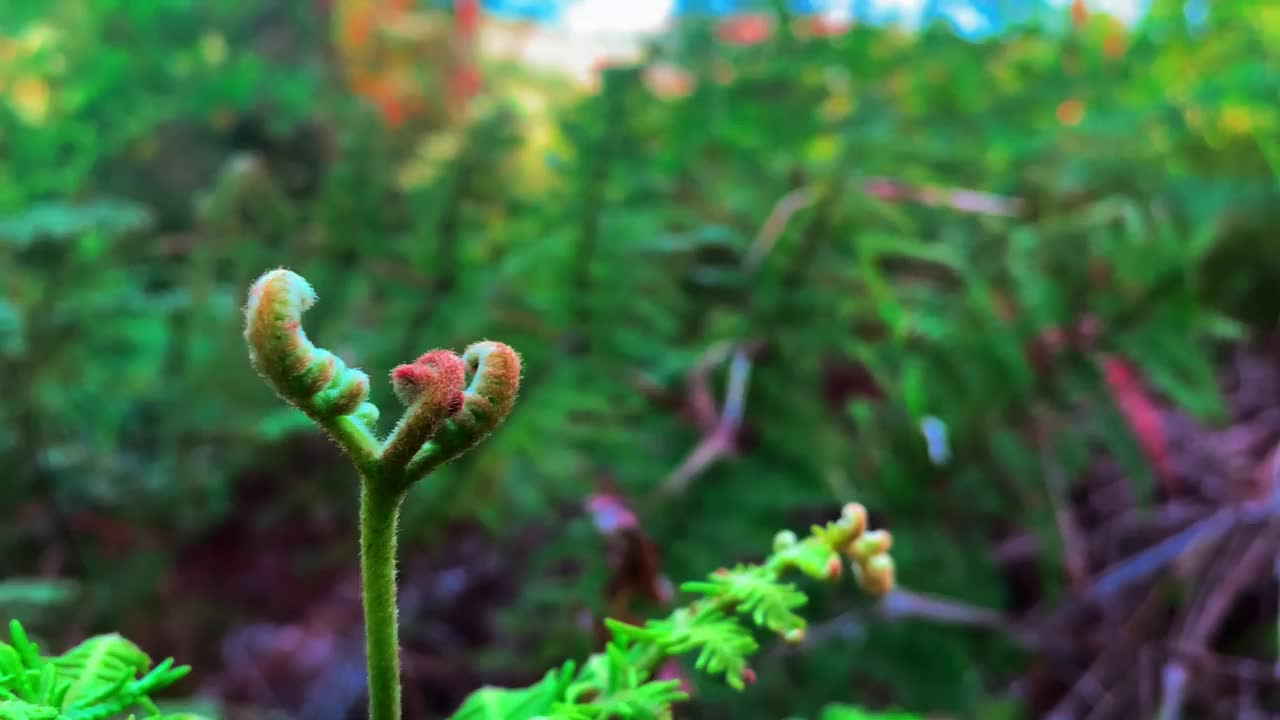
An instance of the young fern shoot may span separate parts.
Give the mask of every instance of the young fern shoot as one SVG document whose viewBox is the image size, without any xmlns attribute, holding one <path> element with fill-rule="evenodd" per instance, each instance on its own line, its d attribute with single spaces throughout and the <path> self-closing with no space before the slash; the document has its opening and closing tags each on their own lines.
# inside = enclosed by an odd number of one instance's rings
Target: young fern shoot
<svg viewBox="0 0 1280 720">
<path fill-rule="evenodd" d="M 521 362 L 515 351 L 504 343 L 484 341 L 471 344 L 460 356 L 448 350 L 433 350 L 391 371 L 393 390 L 406 409 L 392 433 L 384 439 L 377 436 L 378 408 L 368 401 L 369 379 L 364 372 L 349 367 L 333 353 L 313 345 L 301 326 L 301 315 L 316 302 L 316 293 L 303 277 L 283 268 L 264 273 L 251 287 L 245 310 L 245 335 L 253 366 L 282 398 L 306 414 L 341 446 L 359 473 L 361 569 L 366 635 L 370 719 L 397 720 L 401 717 L 395 573 L 397 520 L 403 497 L 416 481 L 475 446 L 498 426 L 511 411 L 519 389 Z"/>
</svg>

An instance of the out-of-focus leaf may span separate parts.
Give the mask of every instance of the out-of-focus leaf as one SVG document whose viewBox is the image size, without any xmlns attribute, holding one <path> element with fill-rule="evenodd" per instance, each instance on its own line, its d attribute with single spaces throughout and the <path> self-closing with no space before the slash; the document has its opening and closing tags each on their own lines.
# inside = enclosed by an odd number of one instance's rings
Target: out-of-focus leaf
<svg viewBox="0 0 1280 720">
<path fill-rule="evenodd" d="M 49 578 L 11 578 L 0 581 L 0 614 L 18 615 L 18 608 L 33 606 L 38 607 L 61 606 L 72 600 L 79 591 L 80 587 L 75 581 Z"/>
<path fill-rule="evenodd" d="M 41 239 L 65 240 L 93 231 L 114 235 L 120 235 L 145 230 L 152 222 L 151 216 L 143 206 L 127 200 L 117 199 L 102 199 L 77 203 L 61 201 L 51 201 L 33 205 L 16 214 L 0 218 L 0 241 L 23 247 Z"/>
</svg>

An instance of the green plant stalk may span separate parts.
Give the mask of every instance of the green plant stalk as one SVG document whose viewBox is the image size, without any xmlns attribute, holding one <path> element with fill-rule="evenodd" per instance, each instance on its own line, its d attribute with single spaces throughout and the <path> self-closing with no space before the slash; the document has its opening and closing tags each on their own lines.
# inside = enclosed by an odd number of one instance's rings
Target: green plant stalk
<svg viewBox="0 0 1280 720">
<path fill-rule="evenodd" d="M 360 562 L 366 638 L 366 657 L 370 720 L 398 720 L 401 716 L 401 697 L 397 616 L 396 563 L 396 536 L 402 493 L 384 490 L 370 477 L 362 480 L 360 507 Z"/>
</svg>

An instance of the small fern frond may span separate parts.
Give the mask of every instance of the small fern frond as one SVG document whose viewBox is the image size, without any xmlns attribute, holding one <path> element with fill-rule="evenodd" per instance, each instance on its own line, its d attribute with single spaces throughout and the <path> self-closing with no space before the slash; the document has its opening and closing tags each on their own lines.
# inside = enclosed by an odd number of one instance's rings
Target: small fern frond
<svg viewBox="0 0 1280 720">
<path fill-rule="evenodd" d="M 0 700 L 0 720 L 57 720 L 59 716 L 58 710 L 47 706 L 39 705 L 16 699 Z"/>
<path fill-rule="evenodd" d="M 571 660 L 559 668 L 551 671 L 538 683 L 527 688 L 513 689 L 486 687 L 472 693 L 453 716 L 453 720 L 533 720 L 544 717 L 546 712 L 558 699 L 563 697 L 574 677 L 575 664 Z"/>
<path fill-rule="evenodd" d="M 61 678 L 69 683 L 65 699 L 67 707 L 74 708 L 91 706 L 109 697 L 118 696 L 138 673 L 148 670 L 152 661 L 141 649 L 118 634 L 109 634 L 88 639 L 52 661 L 51 665 L 57 669 Z"/>
<path fill-rule="evenodd" d="M 652 681 L 632 653 L 635 648 L 620 637 L 615 637 L 603 653 L 592 657 L 584 667 L 580 679 L 569 687 L 562 700 L 553 704 L 546 719 L 575 720 L 582 718 L 597 720 L 615 718 L 656 719 L 666 717 L 664 713 L 674 703 L 687 698 L 679 688 L 679 681 Z M 643 633 L 642 628 L 632 628 Z"/>
<path fill-rule="evenodd" d="M 679 655 L 697 651 L 696 667 L 711 674 L 722 674 L 728 684 L 736 689 L 742 689 L 745 685 L 744 677 L 747 665 L 746 657 L 758 650 L 758 644 L 750 632 L 735 619 L 716 609 L 700 610 L 696 605 L 676 610 L 665 620 L 649 620 L 642 629 L 608 619 L 606 623 L 616 636 L 631 642 L 653 643 L 665 655 Z"/>
<path fill-rule="evenodd" d="M 21 624 L 16 620 L 11 620 L 10 625 L 10 631 L 12 647 L 16 652 L 23 667 L 29 670 L 37 669 L 43 664 L 39 656 L 37 645 L 30 641 Z"/>
<path fill-rule="evenodd" d="M 670 705 L 688 698 L 686 694 L 679 690 L 679 680 L 645 682 L 632 687 L 620 688 L 596 701 L 586 704 L 573 704 L 561 703 L 554 706 L 547 720 L 604 720 L 608 718 L 626 718 L 630 720 L 665 720 L 670 718 Z"/>
<path fill-rule="evenodd" d="M 735 568 L 714 574 L 708 581 L 684 583 L 681 587 L 683 591 L 700 593 L 711 599 L 724 599 L 732 603 L 738 612 L 749 614 L 755 624 L 777 633 L 782 634 L 804 626 L 804 619 L 792 611 L 807 602 L 807 596 L 793 584 L 779 582 L 775 572 L 766 567 L 740 565 Z"/>
<path fill-rule="evenodd" d="M 846 505 L 840 519 L 814 528 L 803 541 L 792 531 L 781 531 L 775 538 L 772 552 L 762 563 L 719 570 L 703 581 L 682 584 L 682 589 L 702 596 L 665 617 L 637 626 L 606 618 L 605 623 L 613 637 L 604 652 L 590 657 L 573 677 L 557 676 L 563 684 L 551 685 L 551 675 L 538 685 L 523 691 L 500 691 L 488 687 L 471 696 L 452 720 L 488 720 L 502 716 L 520 720 L 670 720 L 674 704 L 686 698 L 677 681 L 654 681 L 653 676 L 664 659 L 695 653 L 695 667 L 707 673 L 724 676 L 726 683 L 739 691 L 756 679 L 747 661 L 760 645 L 738 615 L 748 616 L 754 625 L 782 635 L 788 641 L 803 639 L 805 620 L 793 611 L 808 602 L 805 593 L 782 577 L 791 570 L 825 581 L 840 576 L 843 560 L 847 558 L 862 589 L 875 596 L 891 589 L 894 579 L 890 535 L 884 531 L 867 531 L 866 509 L 859 504 Z M 522 714 L 502 715 L 500 702 L 517 698 L 531 701 Z M 478 714 L 483 703 L 490 703 L 495 714 Z"/>
<path fill-rule="evenodd" d="M 172 685 L 191 671 L 187 666 L 175 667 L 172 659 L 167 659 L 151 669 L 151 660 L 138 646 L 117 634 L 100 635 L 86 640 L 60 656 L 43 657 L 17 620 L 10 622 L 10 644 L 0 643 L 0 707 L 0 720 L 109 720 L 120 717 L 133 708 L 143 710 L 146 720 L 178 720 L 179 716 L 164 716 L 150 696 Z"/>
</svg>

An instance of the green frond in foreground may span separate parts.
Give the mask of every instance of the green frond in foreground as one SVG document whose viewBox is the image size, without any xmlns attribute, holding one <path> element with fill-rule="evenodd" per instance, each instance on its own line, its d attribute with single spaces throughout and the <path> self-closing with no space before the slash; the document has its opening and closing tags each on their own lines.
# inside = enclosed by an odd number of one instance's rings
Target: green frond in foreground
<svg viewBox="0 0 1280 720">
<path fill-rule="evenodd" d="M 577 672 L 571 662 L 530 688 L 511 690 L 485 687 L 469 697 L 452 720 L 668 720 L 674 704 L 687 698 L 676 681 L 654 681 L 653 675 L 664 659 L 691 654 L 699 670 L 724 677 L 726 683 L 739 691 L 756 679 L 748 660 L 760 647 L 752 630 L 763 629 L 780 635 L 789 642 L 802 640 L 806 621 L 794 611 L 807 602 L 805 593 L 782 577 L 793 570 L 818 580 L 831 580 L 841 575 L 843 563 L 848 561 L 861 588 L 875 596 L 890 590 L 894 582 L 890 535 L 884 531 L 866 531 L 866 511 L 861 505 L 850 504 L 839 520 L 815 527 L 803 541 L 789 530 L 777 534 L 772 553 L 760 564 L 718 570 L 705 581 L 685 583 L 682 589 L 700 596 L 665 617 L 637 627 L 613 620 L 605 620 L 613 638 L 604 652 L 590 657 Z"/>
<path fill-rule="evenodd" d="M 126 716 L 157 720 L 196 720 L 189 715 L 162 714 L 150 697 L 173 684 L 190 672 L 189 666 L 175 666 L 170 658 L 153 667 L 151 660 L 138 646 L 117 634 L 102 635 L 90 638 L 59 656 L 42 656 L 19 622 L 13 619 L 10 624 L 10 643 L 0 643 L 0 720 L 109 720 Z"/>
</svg>

